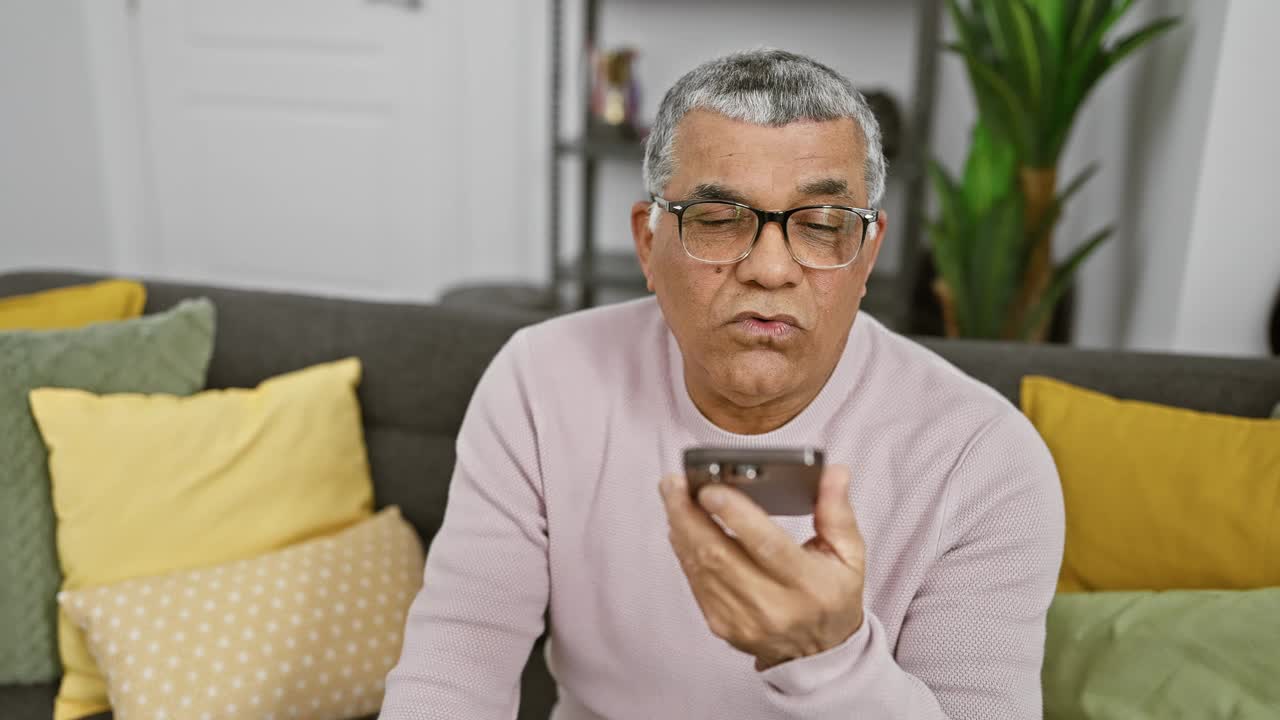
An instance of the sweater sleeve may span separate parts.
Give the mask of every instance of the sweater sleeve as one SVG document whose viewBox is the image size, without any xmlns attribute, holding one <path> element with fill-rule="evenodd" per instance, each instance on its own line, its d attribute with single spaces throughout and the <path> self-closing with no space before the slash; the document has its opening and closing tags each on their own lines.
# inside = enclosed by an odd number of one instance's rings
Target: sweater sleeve
<svg viewBox="0 0 1280 720">
<path fill-rule="evenodd" d="M 400 661 L 389 675 L 380 718 L 388 720 L 442 718 L 453 720 L 515 718 L 518 710 L 521 672 L 535 640 L 542 630 L 549 589 L 546 516 L 532 407 L 524 362 L 525 338 L 519 332 L 492 361 L 475 390 L 457 439 L 457 458 L 443 523 L 428 550 L 423 586 L 409 609 Z"/>
<path fill-rule="evenodd" d="M 761 673 L 770 699 L 783 718 L 973 719 L 1024 720 L 1042 717 L 1041 674 L 1046 614 L 1053 595 L 1062 555 L 1064 530 L 1062 495 L 1053 460 L 1033 427 L 1020 414 L 1008 413 L 989 423 L 975 438 L 952 471 L 942 509 L 944 515 L 934 563 L 908 608 L 894 648 L 876 615 L 867 610 L 862 627 L 843 644 L 820 654 L 780 664 Z"/>
</svg>

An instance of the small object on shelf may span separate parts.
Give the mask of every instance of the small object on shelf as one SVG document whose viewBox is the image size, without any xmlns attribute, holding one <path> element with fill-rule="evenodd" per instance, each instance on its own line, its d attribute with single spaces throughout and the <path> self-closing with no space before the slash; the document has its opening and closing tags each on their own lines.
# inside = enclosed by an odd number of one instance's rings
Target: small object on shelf
<svg viewBox="0 0 1280 720">
<path fill-rule="evenodd" d="M 633 63 L 638 53 L 634 48 L 623 48 L 593 54 L 593 69 L 591 95 L 591 125 L 588 129 L 588 136 L 627 140 L 638 140 L 642 134 L 638 125 L 639 101 L 639 86 L 635 76 Z"/>
</svg>

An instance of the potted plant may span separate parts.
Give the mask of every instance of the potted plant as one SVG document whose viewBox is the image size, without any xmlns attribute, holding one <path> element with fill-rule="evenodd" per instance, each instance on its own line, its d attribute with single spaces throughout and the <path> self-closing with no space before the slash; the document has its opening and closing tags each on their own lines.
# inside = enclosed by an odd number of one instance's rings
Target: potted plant
<svg viewBox="0 0 1280 720">
<path fill-rule="evenodd" d="M 1065 262 L 1054 266 L 1052 248 L 1053 229 L 1067 200 L 1088 180 L 1097 167 L 1088 168 L 1058 191 L 1057 164 L 1080 108 L 1104 75 L 1134 51 L 1176 24 L 1177 18 L 1162 18 L 1118 39 L 1109 38 L 1118 20 L 1132 7 L 1132 0 L 968 0 L 947 0 L 959 39 L 947 47 L 964 59 L 979 115 L 962 177 L 957 181 L 935 162 L 932 167 L 933 184 L 941 199 L 941 216 L 929 227 L 939 276 L 933 286 L 941 304 L 948 335 L 1043 340 L 1051 314 L 1082 263 L 1111 233 L 1101 229 L 1078 247 Z"/>
</svg>

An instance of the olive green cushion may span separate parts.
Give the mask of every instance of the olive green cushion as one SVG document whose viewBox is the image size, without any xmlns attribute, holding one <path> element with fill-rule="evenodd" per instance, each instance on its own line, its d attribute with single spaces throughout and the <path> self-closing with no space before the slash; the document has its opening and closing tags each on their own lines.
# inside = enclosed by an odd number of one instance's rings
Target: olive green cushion
<svg viewBox="0 0 1280 720">
<path fill-rule="evenodd" d="M 56 641 L 56 594 L 60 581 L 54 537 L 54 520 L 45 446 L 30 414 L 28 396 L 32 389 L 49 386 L 75 388 L 97 393 L 135 392 L 189 395 L 202 389 L 213 348 L 215 313 L 210 300 L 187 300 L 166 313 L 70 330 L 0 332 L 0 549 L 0 684 L 50 682 L 60 674 Z"/>
<path fill-rule="evenodd" d="M 1280 718 L 1280 588 L 1234 591 L 1217 590 L 1068 593 L 1056 596 L 1048 616 L 1043 684 L 1045 720 L 1162 720 L 1182 717 L 1203 720 L 1243 720 Z"/>
</svg>

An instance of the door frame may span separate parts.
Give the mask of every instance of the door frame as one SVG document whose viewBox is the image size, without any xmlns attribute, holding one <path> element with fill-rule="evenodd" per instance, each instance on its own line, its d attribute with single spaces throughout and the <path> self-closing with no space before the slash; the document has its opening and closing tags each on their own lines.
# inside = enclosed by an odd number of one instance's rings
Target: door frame
<svg viewBox="0 0 1280 720">
<path fill-rule="evenodd" d="M 141 92 L 136 71 L 139 61 L 134 14 L 137 0 L 80 0 L 86 40 L 88 69 L 99 157 L 100 176 L 108 225 L 106 229 L 112 272 L 129 275 L 163 276 L 165 269 L 155 231 L 154 206 L 150 189 L 150 174 L 146 166 L 147 142 Z"/>
</svg>

